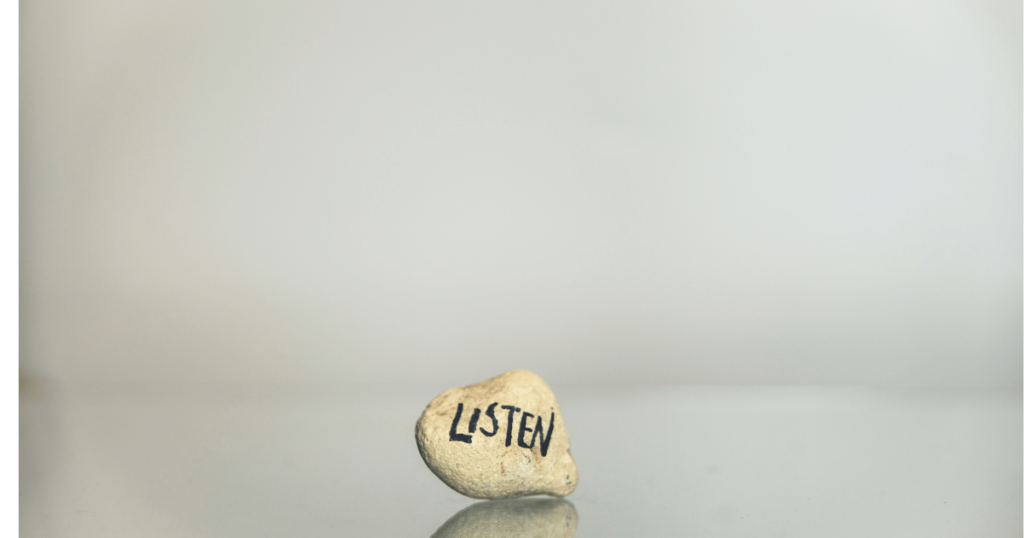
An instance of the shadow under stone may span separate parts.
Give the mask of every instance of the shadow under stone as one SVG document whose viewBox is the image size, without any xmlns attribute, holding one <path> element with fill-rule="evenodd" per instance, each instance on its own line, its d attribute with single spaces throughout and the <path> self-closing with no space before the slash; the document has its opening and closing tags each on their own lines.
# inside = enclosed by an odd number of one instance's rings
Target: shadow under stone
<svg viewBox="0 0 1024 538">
<path fill-rule="evenodd" d="M 561 499 L 519 499 L 517 500 L 485 501 L 474 504 L 455 514 L 434 533 L 431 538 L 453 538 L 486 537 L 519 538 L 534 537 L 573 538 L 578 524 L 578 515 L 572 503 Z"/>
</svg>

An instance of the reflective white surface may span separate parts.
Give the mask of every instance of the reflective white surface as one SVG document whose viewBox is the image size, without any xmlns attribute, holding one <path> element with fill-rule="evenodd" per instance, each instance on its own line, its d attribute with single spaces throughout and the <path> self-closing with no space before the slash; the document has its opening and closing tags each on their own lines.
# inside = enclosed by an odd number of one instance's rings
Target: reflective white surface
<svg viewBox="0 0 1024 538">
<path fill-rule="evenodd" d="M 615 390 L 554 386 L 566 419 L 581 477 L 579 489 L 568 498 L 578 514 L 577 536 L 1020 536 L 1022 531 L 1022 409 L 1020 392 L 921 391 L 799 387 L 670 387 Z M 476 501 L 459 496 L 434 477 L 421 461 L 411 432 L 424 405 L 445 386 L 344 387 L 340 386 L 239 387 L 166 385 L 134 386 L 55 386 L 28 382 L 22 392 L 22 537 L 213 536 L 431 536 L 451 517 Z"/>
</svg>

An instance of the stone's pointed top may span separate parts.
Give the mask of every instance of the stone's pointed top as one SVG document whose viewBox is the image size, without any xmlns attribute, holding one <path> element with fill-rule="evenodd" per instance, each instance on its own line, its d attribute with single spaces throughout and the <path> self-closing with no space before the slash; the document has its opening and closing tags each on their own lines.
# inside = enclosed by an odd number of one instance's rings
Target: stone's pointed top
<svg viewBox="0 0 1024 538">
<path fill-rule="evenodd" d="M 458 388 L 461 389 L 468 389 L 472 387 L 478 387 L 490 390 L 500 390 L 507 385 L 519 385 L 523 387 L 541 387 L 549 392 L 552 392 L 548 386 L 539 375 L 531 371 L 523 369 L 519 369 L 506 372 L 486 380 L 470 385 Z"/>
<path fill-rule="evenodd" d="M 455 490 L 470 497 L 484 499 L 504 499 L 543 494 L 561 497 L 574 492 L 578 479 L 577 470 L 570 452 L 565 422 L 552 391 L 539 376 L 526 370 L 513 370 L 482 382 L 446 391 L 430 402 L 416 424 L 416 439 L 421 456 L 433 473 Z"/>
<path fill-rule="evenodd" d="M 570 502 L 559 499 L 522 499 L 478 502 L 455 514 L 434 533 L 431 538 L 473 538 L 477 537 L 500 538 L 529 538 L 540 536 L 559 538 L 573 538 L 578 524 L 578 516 L 574 507 Z"/>
</svg>

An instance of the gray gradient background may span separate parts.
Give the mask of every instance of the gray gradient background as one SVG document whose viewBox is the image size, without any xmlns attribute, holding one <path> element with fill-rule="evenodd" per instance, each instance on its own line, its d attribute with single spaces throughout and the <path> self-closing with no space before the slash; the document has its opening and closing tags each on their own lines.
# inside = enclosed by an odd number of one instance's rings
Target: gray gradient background
<svg viewBox="0 0 1024 538">
<path fill-rule="evenodd" d="M 1020 388 L 1022 373 L 1022 71 L 1020 2 L 534 2 L 171 2 L 42 0 L 21 3 L 22 366 L 24 374 L 62 382 L 293 383 L 469 383 L 515 367 L 535 370 L 554 385 L 731 384 L 847 384 Z"/>
</svg>

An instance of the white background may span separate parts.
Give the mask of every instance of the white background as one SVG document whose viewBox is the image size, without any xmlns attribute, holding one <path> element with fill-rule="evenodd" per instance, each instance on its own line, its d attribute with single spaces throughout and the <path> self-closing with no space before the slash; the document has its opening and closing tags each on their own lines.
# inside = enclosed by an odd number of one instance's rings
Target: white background
<svg viewBox="0 0 1024 538">
<path fill-rule="evenodd" d="M 1020 1 L 678 2 L 443 2 L 38 0 L 21 3 L 21 343 L 19 533 L 27 537 L 429 536 L 471 501 L 446 487 L 422 464 L 411 430 L 423 406 L 443 390 L 521 367 L 541 374 L 557 394 L 582 479 L 573 496 L 579 536 L 1020 537 L 1022 518 L 1022 17 Z"/>
<path fill-rule="evenodd" d="M 21 4 L 22 373 L 25 378 L 80 382 L 285 383 L 471 383 L 515 367 L 535 370 L 552 384 L 847 384 L 1020 388 L 1022 371 L 1021 10 L 1020 2 L 880 1 L 820 2 L 317 2 L 172 2 L 40 0 Z"/>
</svg>

